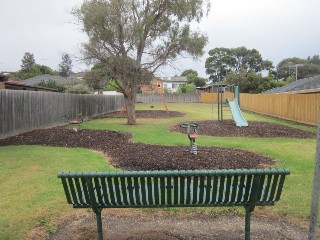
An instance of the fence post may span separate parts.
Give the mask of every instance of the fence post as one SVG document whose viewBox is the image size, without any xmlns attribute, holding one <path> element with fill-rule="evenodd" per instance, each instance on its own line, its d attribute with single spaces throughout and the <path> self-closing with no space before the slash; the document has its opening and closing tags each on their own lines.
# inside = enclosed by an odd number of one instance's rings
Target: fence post
<svg viewBox="0 0 320 240">
<path fill-rule="evenodd" d="M 319 201 L 320 179 L 320 112 L 319 110 L 318 117 L 318 122 L 317 143 L 316 156 L 314 170 L 313 189 L 311 203 L 310 221 L 309 232 L 309 240 L 316 240 L 317 236 L 317 230 L 318 210 Z"/>
</svg>

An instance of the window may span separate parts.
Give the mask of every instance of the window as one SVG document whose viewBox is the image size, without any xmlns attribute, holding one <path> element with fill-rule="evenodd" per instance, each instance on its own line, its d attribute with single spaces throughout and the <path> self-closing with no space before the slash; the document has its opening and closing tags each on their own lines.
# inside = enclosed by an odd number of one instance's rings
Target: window
<svg viewBox="0 0 320 240">
<path fill-rule="evenodd" d="M 158 88 L 161 88 L 161 84 L 159 82 L 157 85 Z"/>
<path fill-rule="evenodd" d="M 172 85 L 173 90 L 174 89 L 178 89 L 179 85 L 180 84 L 174 83 Z"/>
</svg>

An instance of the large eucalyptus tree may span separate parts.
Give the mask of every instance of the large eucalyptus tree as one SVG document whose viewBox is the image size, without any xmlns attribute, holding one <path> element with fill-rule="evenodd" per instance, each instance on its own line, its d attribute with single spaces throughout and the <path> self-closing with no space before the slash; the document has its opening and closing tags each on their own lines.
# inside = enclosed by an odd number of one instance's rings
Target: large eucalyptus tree
<svg viewBox="0 0 320 240">
<path fill-rule="evenodd" d="M 206 35 L 198 31 L 192 31 L 190 26 L 192 22 L 200 22 L 205 13 L 209 13 L 210 5 L 210 0 L 86 0 L 81 6 L 73 11 L 75 15 L 80 21 L 83 26 L 83 31 L 88 35 L 88 42 L 84 43 L 83 48 L 84 58 L 94 63 L 99 63 L 103 65 L 110 79 L 115 79 L 117 87 L 124 95 L 128 118 L 127 124 L 136 124 L 135 109 L 136 92 L 141 82 L 151 80 L 152 76 L 160 67 L 170 64 L 180 56 L 190 55 L 195 58 L 201 57 L 204 53 L 203 49 L 208 41 Z"/>
</svg>

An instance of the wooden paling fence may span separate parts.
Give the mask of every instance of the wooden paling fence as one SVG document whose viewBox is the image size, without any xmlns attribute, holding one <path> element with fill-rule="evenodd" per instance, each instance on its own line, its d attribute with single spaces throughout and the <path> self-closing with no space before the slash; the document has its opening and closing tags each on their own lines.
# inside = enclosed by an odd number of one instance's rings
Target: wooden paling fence
<svg viewBox="0 0 320 240">
<path fill-rule="evenodd" d="M 320 94 L 250 94 L 240 93 L 240 105 L 241 109 L 285 119 L 294 121 L 306 124 L 317 126 L 318 122 L 318 113 L 320 109 Z M 201 93 L 201 101 L 205 103 L 213 103 L 211 102 L 217 103 L 218 98 L 217 93 Z M 233 99 L 232 93 L 225 93 L 225 98 Z"/>
<path fill-rule="evenodd" d="M 64 124 L 61 117 L 66 114 L 71 118 L 76 118 L 81 112 L 84 118 L 100 114 L 119 110 L 124 104 L 123 96 L 88 95 L 70 94 L 63 93 L 45 92 L 9 90 L 0 90 L 0 138 L 2 138 L 24 132 L 39 128 L 51 127 Z"/>
<path fill-rule="evenodd" d="M 269 115 L 285 119 L 303 123 L 318 126 L 318 113 L 320 109 L 320 94 L 241 94 L 240 98 L 241 102 L 241 108 L 251 111 L 255 112 Z"/>
</svg>

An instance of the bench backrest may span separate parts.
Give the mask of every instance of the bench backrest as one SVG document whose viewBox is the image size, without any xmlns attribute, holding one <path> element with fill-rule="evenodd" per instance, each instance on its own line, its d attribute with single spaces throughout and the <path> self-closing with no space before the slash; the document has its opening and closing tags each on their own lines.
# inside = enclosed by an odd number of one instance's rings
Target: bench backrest
<svg viewBox="0 0 320 240">
<path fill-rule="evenodd" d="M 61 178 L 67 200 L 71 204 L 76 208 L 85 208 L 92 207 L 93 209 L 125 207 L 174 207 L 197 206 L 221 206 L 225 205 L 232 206 L 244 206 L 273 205 L 275 201 L 279 201 L 285 177 L 290 171 L 286 169 L 240 169 L 238 170 L 199 170 L 177 171 L 143 171 L 121 172 L 71 172 L 59 173 L 57 177 Z"/>
</svg>

